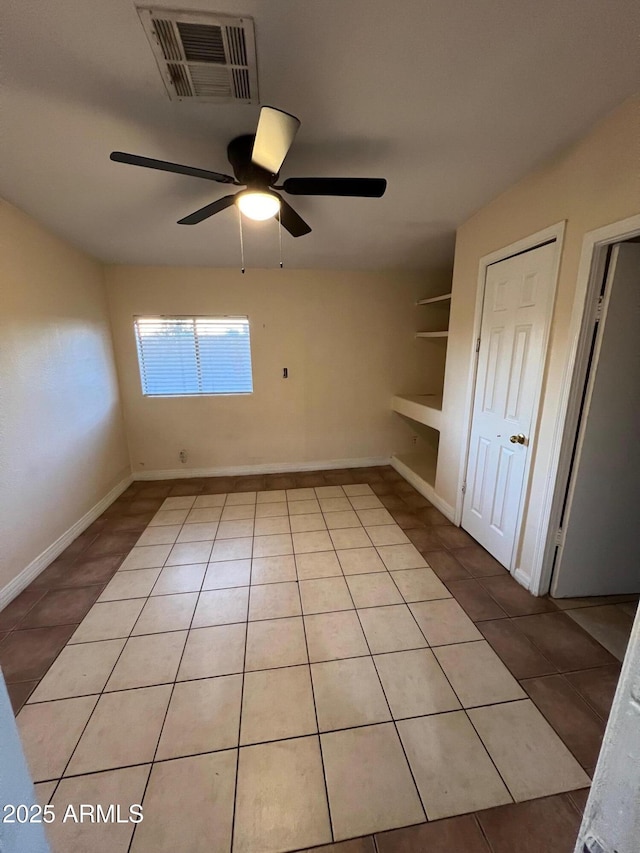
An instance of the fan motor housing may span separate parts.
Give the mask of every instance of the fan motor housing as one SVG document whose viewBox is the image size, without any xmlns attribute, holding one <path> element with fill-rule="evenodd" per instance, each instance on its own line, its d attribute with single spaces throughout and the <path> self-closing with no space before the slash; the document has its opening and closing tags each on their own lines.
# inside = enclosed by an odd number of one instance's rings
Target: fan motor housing
<svg viewBox="0 0 640 853">
<path fill-rule="evenodd" d="M 240 183 L 245 185 L 269 188 L 277 180 L 277 174 L 273 174 L 253 163 L 251 159 L 255 137 L 255 134 L 247 134 L 234 138 L 227 147 L 227 156 L 235 176 Z"/>
</svg>

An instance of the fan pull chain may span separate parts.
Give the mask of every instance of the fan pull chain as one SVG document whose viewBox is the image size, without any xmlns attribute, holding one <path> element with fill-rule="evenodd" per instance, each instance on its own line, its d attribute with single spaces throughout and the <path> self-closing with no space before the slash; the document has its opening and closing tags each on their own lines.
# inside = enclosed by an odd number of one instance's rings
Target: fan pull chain
<svg viewBox="0 0 640 853">
<path fill-rule="evenodd" d="M 240 241 L 241 257 L 241 273 L 245 275 L 244 245 L 243 238 L 242 215 L 238 208 L 239 230 Z"/>
<path fill-rule="evenodd" d="M 281 270 L 283 267 L 282 244 L 282 230 L 281 213 L 281 209 L 279 209 L 278 214 L 278 224 L 279 246 L 279 264 Z"/>
</svg>

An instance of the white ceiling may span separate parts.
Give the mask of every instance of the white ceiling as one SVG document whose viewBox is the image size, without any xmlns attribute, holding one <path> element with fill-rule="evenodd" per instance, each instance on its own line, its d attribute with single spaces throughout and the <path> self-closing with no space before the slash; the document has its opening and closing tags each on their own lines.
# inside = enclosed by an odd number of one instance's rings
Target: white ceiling
<svg viewBox="0 0 640 853">
<path fill-rule="evenodd" d="M 638 83 L 636 0 L 609 3 L 570 0 L 278 0 L 166 0 L 158 6 L 251 15 L 255 20 L 261 101 L 297 114 L 303 124 L 280 176 L 386 176 L 389 190 L 382 200 L 290 197 L 314 230 L 309 236 L 283 239 L 286 266 L 301 268 L 444 268 L 451 263 L 454 228 L 511 183 L 585 133 L 592 124 L 636 90 Z M 239 260 L 238 220 L 230 209 L 196 227 L 176 226 L 177 219 L 227 192 L 223 185 L 112 163 L 108 154 L 114 149 L 229 172 L 225 149 L 231 137 L 254 130 L 260 107 L 170 102 L 131 0 L 4 0 L 0 48 L 3 82 L 0 107 L 0 194 L 82 249 L 102 260 L 115 263 L 238 266 Z M 245 226 L 245 247 L 248 266 L 271 266 L 277 263 L 277 225 L 272 222 Z"/>
</svg>

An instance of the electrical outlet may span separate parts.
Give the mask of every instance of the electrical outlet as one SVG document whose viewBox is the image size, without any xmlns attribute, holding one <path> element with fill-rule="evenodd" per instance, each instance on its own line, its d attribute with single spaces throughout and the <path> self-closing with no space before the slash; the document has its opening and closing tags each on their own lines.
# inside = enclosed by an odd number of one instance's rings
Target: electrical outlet
<svg viewBox="0 0 640 853">
<path fill-rule="evenodd" d="M 182 464 L 185 464 L 187 460 L 188 456 L 187 451 L 183 449 L 179 453 L 179 459 Z"/>
<path fill-rule="evenodd" d="M 417 446 L 418 436 L 414 434 L 412 437 L 412 443 L 415 447 L 416 444 Z"/>
</svg>

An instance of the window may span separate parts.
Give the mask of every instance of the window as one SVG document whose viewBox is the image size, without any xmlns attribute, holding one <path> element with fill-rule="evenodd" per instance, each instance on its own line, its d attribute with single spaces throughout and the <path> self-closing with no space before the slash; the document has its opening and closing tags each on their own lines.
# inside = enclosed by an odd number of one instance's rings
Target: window
<svg viewBox="0 0 640 853">
<path fill-rule="evenodd" d="M 247 317 L 139 317 L 135 318 L 135 330 L 143 395 L 153 396 L 208 395 L 223 394 L 244 394 L 253 392 L 249 322 Z"/>
</svg>

